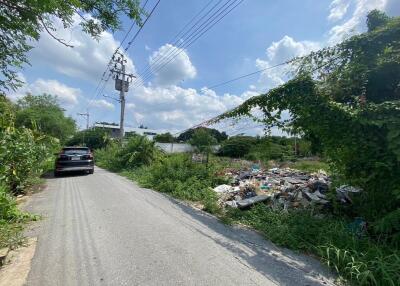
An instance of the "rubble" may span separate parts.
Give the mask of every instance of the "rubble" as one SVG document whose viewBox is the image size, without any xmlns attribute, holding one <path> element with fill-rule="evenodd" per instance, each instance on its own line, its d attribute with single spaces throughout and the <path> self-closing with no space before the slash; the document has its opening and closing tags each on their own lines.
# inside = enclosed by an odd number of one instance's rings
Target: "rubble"
<svg viewBox="0 0 400 286">
<path fill-rule="evenodd" d="M 219 205 L 226 207 L 245 208 L 257 203 L 266 202 L 272 205 L 273 208 L 278 208 L 286 210 L 293 208 L 301 208 L 316 207 L 323 208 L 330 204 L 327 193 L 331 184 L 331 180 L 327 174 L 321 170 L 314 173 L 308 173 L 293 169 L 287 168 L 274 168 L 267 170 L 262 170 L 258 165 L 254 165 L 245 170 L 237 171 L 230 169 L 224 175 L 228 177 L 231 183 L 230 185 L 221 185 L 214 188 L 214 191 L 219 194 Z M 352 202 L 349 193 L 359 192 L 362 190 L 345 185 L 337 188 L 338 200 L 345 202 Z"/>
</svg>

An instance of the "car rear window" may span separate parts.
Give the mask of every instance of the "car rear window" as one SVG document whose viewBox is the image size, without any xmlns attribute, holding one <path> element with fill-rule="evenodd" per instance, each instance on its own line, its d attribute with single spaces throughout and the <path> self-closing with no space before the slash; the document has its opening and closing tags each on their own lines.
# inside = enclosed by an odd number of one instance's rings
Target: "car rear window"
<svg viewBox="0 0 400 286">
<path fill-rule="evenodd" d="M 63 149 L 63 154 L 70 155 L 82 155 L 87 154 L 89 153 L 89 149 L 85 148 L 69 148 L 67 149 Z"/>
</svg>

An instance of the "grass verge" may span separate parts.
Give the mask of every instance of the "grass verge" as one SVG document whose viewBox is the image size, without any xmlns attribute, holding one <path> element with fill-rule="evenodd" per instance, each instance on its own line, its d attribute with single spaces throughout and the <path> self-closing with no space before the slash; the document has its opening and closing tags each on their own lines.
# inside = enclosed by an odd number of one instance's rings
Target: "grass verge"
<svg viewBox="0 0 400 286">
<path fill-rule="evenodd" d="M 26 213 L 18 209 L 15 199 L 12 197 L 4 186 L 0 185 L 0 248 L 4 248 L 7 247 L 11 249 L 14 249 L 24 243 L 24 237 L 22 233 L 24 226 L 27 222 L 38 219 L 38 216 Z"/>
</svg>

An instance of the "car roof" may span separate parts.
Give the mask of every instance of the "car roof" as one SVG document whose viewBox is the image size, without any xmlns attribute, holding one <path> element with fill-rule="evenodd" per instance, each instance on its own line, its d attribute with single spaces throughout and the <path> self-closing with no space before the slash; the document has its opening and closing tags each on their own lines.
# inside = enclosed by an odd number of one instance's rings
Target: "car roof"
<svg viewBox="0 0 400 286">
<path fill-rule="evenodd" d="M 75 146 L 77 147 L 69 146 L 68 147 L 64 147 L 61 149 L 90 149 L 87 147 L 83 147 Z"/>
</svg>

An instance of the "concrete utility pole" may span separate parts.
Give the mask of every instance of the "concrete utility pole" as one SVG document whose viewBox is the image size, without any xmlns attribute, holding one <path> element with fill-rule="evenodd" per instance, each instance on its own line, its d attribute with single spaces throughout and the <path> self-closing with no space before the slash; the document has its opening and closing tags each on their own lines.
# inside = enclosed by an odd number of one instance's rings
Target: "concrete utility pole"
<svg viewBox="0 0 400 286">
<path fill-rule="evenodd" d="M 125 101 L 125 92 L 128 92 L 129 88 L 129 84 L 135 76 L 131 74 L 126 74 L 126 69 L 125 65 L 127 61 L 122 53 L 117 53 L 116 56 L 113 56 L 113 60 L 116 62 L 113 70 L 115 82 L 115 89 L 120 92 L 120 98 L 119 100 L 121 104 L 120 121 L 120 131 L 119 138 L 120 136 L 121 145 L 124 135 L 124 123 Z"/>
<path fill-rule="evenodd" d="M 89 129 L 89 118 L 90 116 L 88 111 L 85 113 L 77 113 L 77 115 L 86 117 L 86 129 Z"/>
<path fill-rule="evenodd" d="M 89 116 L 90 116 L 88 111 L 88 109 L 86 113 L 77 113 L 77 115 L 81 116 L 86 117 L 86 130 L 90 129 L 89 128 Z M 85 143 L 85 134 L 83 131 L 83 137 L 82 142 L 83 140 L 82 145 L 86 144 Z"/>
</svg>

